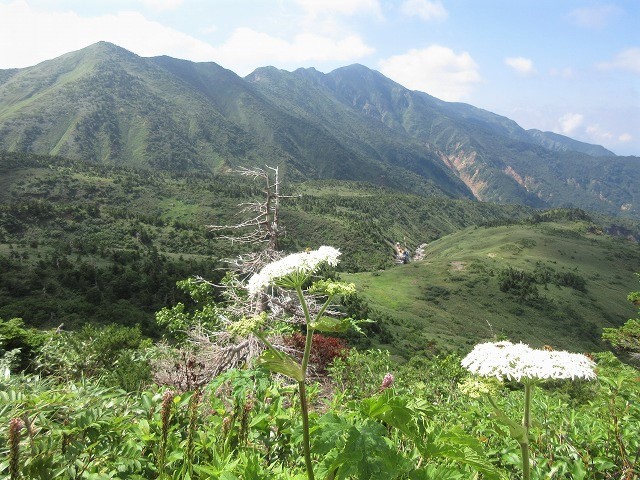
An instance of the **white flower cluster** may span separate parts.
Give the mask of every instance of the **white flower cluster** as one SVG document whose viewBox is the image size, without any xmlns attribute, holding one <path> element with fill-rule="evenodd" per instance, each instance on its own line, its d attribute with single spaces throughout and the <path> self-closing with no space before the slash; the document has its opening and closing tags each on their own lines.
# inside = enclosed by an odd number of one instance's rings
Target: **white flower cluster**
<svg viewBox="0 0 640 480">
<path fill-rule="evenodd" d="M 247 288 L 251 296 L 256 295 L 269 285 L 277 284 L 277 280 L 294 274 L 300 274 L 307 275 L 316 271 L 321 264 L 326 263 L 332 266 L 337 265 L 340 253 L 338 249 L 328 246 L 322 246 L 317 250 L 297 253 L 289 255 L 281 259 L 266 265 L 260 272 L 255 274 L 249 279 Z"/>
<path fill-rule="evenodd" d="M 595 363 L 585 355 L 560 351 L 554 351 L 533 349 L 522 343 L 514 344 L 507 341 L 503 342 L 478 344 L 461 362 L 462 366 L 471 372 L 486 377 L 495 377 L 501 380 L 505 379 L 514 380 L 571 379 L 582 378 L 590 380 L 597 378 L 594 371 Z"/>
</svg>

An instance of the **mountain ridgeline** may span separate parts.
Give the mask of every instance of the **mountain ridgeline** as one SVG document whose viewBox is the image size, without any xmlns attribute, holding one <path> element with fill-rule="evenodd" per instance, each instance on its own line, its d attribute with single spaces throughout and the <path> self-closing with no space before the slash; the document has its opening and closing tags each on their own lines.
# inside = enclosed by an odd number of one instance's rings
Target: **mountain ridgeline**
<svg viewBox="0 0 640 480">
<path fill-rule="evenodd" d="M 62 156 L 90 162 L 166 170 L 220 172 L 237 165 L 280 165 L 289 180 L 327 179 L 356 180 L 412 193 L 543 207 L 579 207 L 612 215 L 640 216 L 640 158 L 616 156 L 606 149 L 547 132 L 523 129 L 511 120 L 465 104 L 444 102 L 422 92 L 410 91 L 377 72 L 356 64 L 325 74 L 311 68 L 289 72 L 268 67 L 258 69 L 244 79 L 214 63 L 198 63 L 166 57 L 143 58 L 114 45 L 102 42 L 26 69 L 0 70 L 0 150 Z"/>
</svg>

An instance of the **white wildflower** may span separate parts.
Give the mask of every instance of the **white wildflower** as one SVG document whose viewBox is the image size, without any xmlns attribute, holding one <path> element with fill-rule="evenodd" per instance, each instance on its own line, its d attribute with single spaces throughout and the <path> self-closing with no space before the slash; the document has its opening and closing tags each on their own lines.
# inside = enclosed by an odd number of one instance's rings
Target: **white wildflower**
<svg viewBox="0 0 640 480">
<path fill-rule="evenodd" d="M 278 281 L 288 277 L 297 276 L 306 277 L 316 271 L 322 263 L 326 263 L 332 266 L 338 265 L 339 250 L 329 246 L 322 246 L 317 250 L 297 253 L 289 255 L 279 260 L 266 265 L 259 273 L 255 274 L 249 279 L 247 287 L 250 295 L 256 295 L 266 287 L 270 285 L 274 285 L 283 284 Z"/>
<path fill-rule="evenodd" d="M 514 344 L 508 342 L 478 344 L 461 362 L 462 366 L 471 372 L 486 377 L 495 377 L 501 380 L 505 379 L 514 380 L 572 379 L 583 378 L 588 380 L 597 378 L 594 371 L 595 363 L 584 355 L 562 351 L 553 351 L 533 349 L 522 343 Z"/>
</svg>

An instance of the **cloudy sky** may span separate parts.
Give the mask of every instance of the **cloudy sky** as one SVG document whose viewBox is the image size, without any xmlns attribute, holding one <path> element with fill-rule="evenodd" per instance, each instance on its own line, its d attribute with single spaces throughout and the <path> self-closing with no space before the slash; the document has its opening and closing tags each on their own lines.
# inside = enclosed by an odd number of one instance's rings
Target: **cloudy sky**
<svg viewBox="0 0 640 480">
<path fill-rule="evenodd" d="M 524 127 L 558 132 L 582 141 L 600 144 L 621 155 L 640 155 L 640 0 L 195 0 L 0 0 L 0 69 L 29 66 L 104 39 L 143 56 L 165 55 L 196 61 L 213 61 L 243 76 L 258 67 L 270 65 L 289 70 L 312 66 L 324 72 L 356 62 L 377 70 L 408 88 L 423 91 L 447 101 L 461 101 L 511 118 Z"/>
</svg>

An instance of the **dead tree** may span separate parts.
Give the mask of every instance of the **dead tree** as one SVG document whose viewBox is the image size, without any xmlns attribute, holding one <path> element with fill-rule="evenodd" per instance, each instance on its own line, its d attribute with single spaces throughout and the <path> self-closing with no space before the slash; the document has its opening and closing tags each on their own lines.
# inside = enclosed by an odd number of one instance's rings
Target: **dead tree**
<svg viewBox="0 0 640 480">
<path fill-rule="evenodd" d="M 213 231 L 233 231 L 232 235 L 222 235 L 219 237 L 235 243 L 245 244 L 262 247 L 259 252 L 245 255 L 233 260 L 232 264 L 238 269 L 247 273 L 253 273 L 257 271 L 266 263 L 278 257 L 279 240 L 285 232 L 280 223 L 280 214 L 279 210 L 281 199 L 294 197 L 280 194 L 279 167 L 265 166 L 267 170 L 260 168 L 250 168 L 241 167 L 236 172 L 242 175 L 264 183 L 264 197 L 262 201 L 249 202 L 240 204 L 241 209 L 239 214 L 246 217 L 235 225 L 211 225 L 207 227 Z"/>
</svg>

